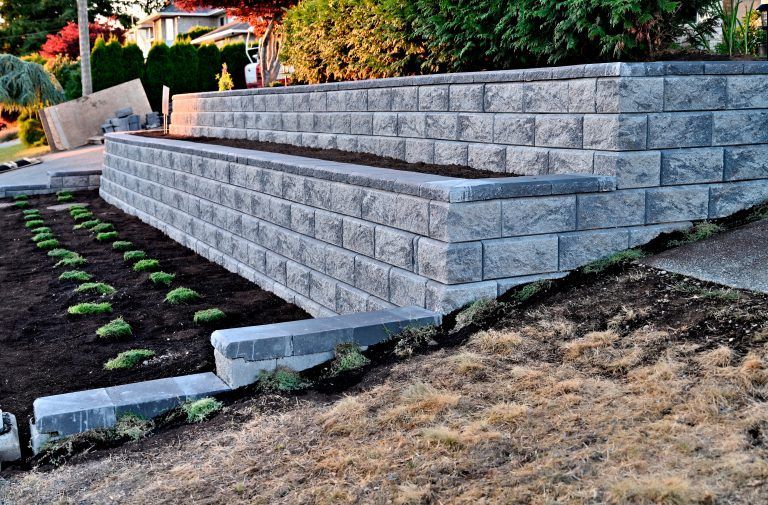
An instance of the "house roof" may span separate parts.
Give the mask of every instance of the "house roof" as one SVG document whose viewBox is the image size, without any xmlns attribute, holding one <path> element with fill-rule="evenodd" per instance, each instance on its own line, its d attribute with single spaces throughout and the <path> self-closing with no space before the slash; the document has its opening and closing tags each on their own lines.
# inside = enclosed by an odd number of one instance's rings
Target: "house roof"
<svg viewBox="0 0 768 505">
<path fill-rule="evenodd" d="M 135 25 L 140 26 L 149 23 L 159 18 L 180 17 L 212 17 L 222 15 L 226 13 L 226 9 L 216 8 L 198 8 L 193 11 L 185 11 L 177 7 L 172 2 L 159 10 L 138 21 Z"/>
<path fill-rule="evenodd" d="M 247 22 L 233 21 L 215 29 L 191 41 L 192 44 L 200 44 L 217 41 L 223 39 L 238 35 L 243 35 L 247 34 L 251 27 Z"/>
</svg>

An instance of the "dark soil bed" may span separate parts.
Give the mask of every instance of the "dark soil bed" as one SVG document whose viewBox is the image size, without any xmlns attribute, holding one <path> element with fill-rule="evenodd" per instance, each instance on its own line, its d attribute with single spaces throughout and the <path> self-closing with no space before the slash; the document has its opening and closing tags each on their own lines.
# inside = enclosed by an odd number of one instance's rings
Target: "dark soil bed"
<svg viewBox="0 0 768 505">
<path fill-rule="evenodd" d="M 157 230 L 101 200 L 96 192 L 76 193 L 76 203 L 88 203 L 96 217 L 115 226 L 122 240 L 128 240 L 161 263 L 161 269 L 177 276 L 170 288 L 156 286 L 149 281 L 147 273 L 136 273 L 108 243 L 98 243 L 88 230 L 73 230 L 74 222 L 67 211 L 47 210 L 48 205 L 57 204 L 55 196 L 31 197 L 29 207 L 39 209 L 63 247 L 82 254 L 89 262 L 81 268 L 94 276 L 93 281 L 103 281 L 118 290 L 107 298 L 115 308 L 112 314 L 89 316 L 69 316 L 66 308 L 80 302 L 101 301 L 98 296 L 73 292 L 76 283 L 59 281 L 58 277 L 66 268 L 54 268 L 56 261 L 35 247 L 20 210 L 10 208 L 0 209 L 0 283 L 4 297 L 0 310 L 0 409 L 15 413 L 18 417 L 23 439 L 27 440 L 27 420 L 32 414 L 32 400 L 41 396 L 214 370 L 213 353 L 209 338 L 213 329 L 254 325 L 301 319 L 311 317 L 301 309 L 278 298 L 237 275 L 229 272 L 173 241 Z M 103 364 L 124 350 L 146 347 L 156 352 L 156 358 L 131 370 L 105 371 Z M 98 338 L 95 332 L 102 325 L 121 315 L 133 327 L 133 337 L 117 341 Z M 163 302 L 168 290 L 182 286 L 197 290 L 203 299 L 190 305 L 172 306 Z M 201 326 L 191 321 L 196 310 L 219 307 L 228 317 L 215 326 Z"/>
<path fill-rule="evenodd" d="M 393 158 L 377 156 L 372 154 L 349 152 L 336 149 L 326 149 L 303 147 L 277 143 L 255 141 L 240 139 L 229 139 L 165 134 L 158 131 L 136 133 L 137 136 L 187 141 L 284 154 L 354 164 L 412 172 L 433 174 L 442 176 L 458 178 L 473 179 L 508 177 L 517 177 L 513 174 L 474 169 L 468 166 L 450 165 L 441 165 L 421 163 L 410 163 Z"/>
</svg>

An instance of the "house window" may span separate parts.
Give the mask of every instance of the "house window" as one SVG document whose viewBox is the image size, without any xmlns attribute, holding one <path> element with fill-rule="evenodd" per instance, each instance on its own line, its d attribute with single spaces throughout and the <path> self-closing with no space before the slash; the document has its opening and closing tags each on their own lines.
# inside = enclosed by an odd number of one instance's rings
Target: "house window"
<svg viewBox="0 0 768 505">
<path fill-rule="evenodd" d="M 225 17 L 220 17 L 219 20 L 219 26 L 224 26 L 225 22 Z"/>
<path fill-rule="evenodd" d="M 172 44 L 175 38 L 175 33 L 174 20 L 171 18 L 165 18 L 165 38 L 168 44 Z"/>
</svg>

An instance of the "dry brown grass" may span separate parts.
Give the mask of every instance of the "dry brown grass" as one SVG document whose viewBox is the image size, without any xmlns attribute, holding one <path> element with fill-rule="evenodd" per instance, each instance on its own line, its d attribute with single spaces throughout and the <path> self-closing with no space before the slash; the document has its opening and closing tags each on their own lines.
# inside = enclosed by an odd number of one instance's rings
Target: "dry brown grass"
<svg viewBox="0 0 768 505">
<path fill-rule="evenodd" d="M 176 443 L 61 468 L 49 473 L 30 472 L 13 480 L 5 491 L 10 503 L 80 503 L 302 503 L 325 504 L 350 503 L 526 503 L 530 504 L 577 503 L 652 504 L 768 503 L 768 407 L 763 400 L 768 394 L 768 347 L 755 347 L 745 355 L 725 346 L 703 352 L 696 343 L 676 340 L 651 326 L 630 330 L 629 311 L 621 311 L 608 330 L 581 329 L 558 314 L 540 314 L 542 319 L 514 329 L 479 332 L 457 349 L 441 350 L 394 365 L 381 382 L 327 404 L 301 399 L 294 408 L 278 412 L 244 408 L 236 420 L 214 431 L 199 425 Z"/>
</svg>

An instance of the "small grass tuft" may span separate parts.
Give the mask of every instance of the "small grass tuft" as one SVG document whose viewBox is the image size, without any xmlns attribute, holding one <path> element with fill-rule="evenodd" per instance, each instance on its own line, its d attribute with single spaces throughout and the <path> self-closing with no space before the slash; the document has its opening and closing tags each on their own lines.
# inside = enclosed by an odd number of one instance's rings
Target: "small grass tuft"
<svg viewBox="0 0 768 505">
<path fill-rule="evenodd" d="M 92 213 L 88 211 L 84 211 L 73 216 L 74 221 L 78 222 L 81 221 L 85 221 L 89 220 L 94 217 L 93 213 Z"/>
<path fill-rule="evenodd" d="M 55 267 L 61 267 L 59 266 L 68 267 L 78 267 L 83 265 L 87 263 L 86 259 L 78 254 L 73 255 L 75 256 L 64 257 L 60 261 L 56 263 Z"/>
<path fill-rule="evenodd" d="M 213 324 L 222 320 L 226 318 L 226 314 L 218 308 L 212 308 L 198 311 L 194 314 L 193 321 L 198 324 Z"/>
<path fill-rule="evenodd" d="M 61 248 L 57 248 L 52 250 L 47 253 L 48 256 L 59 259 L 77 256 L 77 253 L 66 249 Z"/>
<path fill-rule="evenodd" d="M 165 302 L 174 305 L 190 303 L 199 300 L 202 296 L 194 290 L 185 287 L 179 287 L 169 292 L 165 298 Z"/>
<path fill-rule="evenodd" d="M 697 224 L 685 232 L 682 239 L 674 240 L 669 241 L 668 246 L 671 247 L 676 247 L 706 239 L 715 234 L 725 230 L 721 225 L 706 221 L 705 221 Z"/>
<path fill-rule="evenodd" d="M 364 356 L 357 345 L 353 343 L 344 343 L 336 346 L 335 351 L 335 357 L 330 367 L 329 373 L 332 377 L 343 373 L 361 368 L 369 364 L 370 360 Z"/>
<path fill-rule="evenodd" d="M 71 192 L 67 191 L 62 191 L 57 193 L 57 201 L 65 203 L 68 202 L 74 201 L 74 196 Z"/>
<path fill-rule="evenodd" d="M 56 196 L 72 196 L 72 192 L 69 190 L 61 190 L 56 193 Z"/>
<path fill-rule="evenodd" d="M 113 429 L 115 434 L 118 439 L 124 439 L 136 441 L 144 437 L 151 432 L 154 427 L 154 422 L 136 414 L 131 413 L 127 413 L 118 419 Z"/>
<path fill-rule="evenodd" d="M 539 281 L 533 282 L 521 287 L 513 296 L 516 301 L 521 303 L 526 301 L 541 292 L 551 287 L 552 285 L 552 281 L 548 280 Z"/>
<path fill-rule="evenodd" d="M 31 229 L 41 227 L 45 225 L 44 221 L 41 219 L 33 219 L 35 220 L 30 220 L 25 223 L 25 227 Z"/>
<path fill-rule="evenodd" d="M 13 198 L 14 201 L 27 201 L 29 197 L 25 194 L 18 194 L 20 195 L 15 195 Z"/>
<path fill-rule="evenodd" d="M 96 225 L 91 228 L 90 227 L 90 231 L 94 233 L 98 233 L 114 231 L 115 229 L 113 224 L 105 222 L 102 222 Z"/>
<path fill-rule="evenodd" d="M 128 323 L 121 317 L 101 326 L 96 332 L 99 337 L 110 339 L 117 339 L 126 338 L 132 336 L 132 329 L 129 323 Z"/>
<path fill-rule="evenodd" d="M 186 414 L 188 423 L 198 423 L 206 420 L 213 414 L 219 411 L 223 408 L 223 403 L 211 397 L 207 397 L 196 400 L 185 402 L 181 407 L 182 411 Z"/>
<path fill-rule="evenodd" d="M 107 242 L 116 240 L 118 237 L 118 233 L 115 231 L 110 231 L 112 232 L 98 233 L 96 236 L 96 240 L 100 242 Z"/>
<path fill-rule="evenodd" d="M 82 303 L 68 307 L 68 313 L 72 315 L 92 315 L 103 314 L 112 312 L 112 305 L 108 302 L 103 302 L 99 303 Z"/>
<path fill-rule="evenodd" d="M 123 251 L 130 251 L 133 246 L 132 242 L 126 241 L 115 241 L 112 245 L 113 250 L 122 252 Z"/>
<path fill-rule="evenodd" d="M 262 371 L 259 376 L 258 385 L 262 390 L 272 392 L 278 391 L 283 392 L 289 392 L 303 389 L 311 385 L 311 383 L 302 379 L 298 372 L 284 367 L 279 367 L 271 372 Z"/>
<path fill-rule="evenodd" d="M 67 281 L 86 282 L 92 279 L 91 274 L 81 270 L 70 270 L 62 273 L 59 277 L 59 281 Z"/>
<path fill-rule="evenodd" d="M 47 240 L 53 239 L 56 237 L 52 234 L 54 233 L 46 232 L 42 232 L 44 233 L 39 233 L 33 236 L 31 240 L 36 243 L 38 243 Z"/>
<path fill-rule="evenodd" d="M 25 214 L 24 216 L 24 220 L 27 221 L 34 220 L 38 220 L 42 219 L 42 214 L 38 211 L 35 212 L 37 213 L 29 214 Z"/>
<path fill-rule="evenodd" d="M 36 246 L 40 249 L 45 250 L 49 250 L 57 248 L 60 245 L 59 241 L 54 238 L 44 240 L 37 242 Z"/>
<path fill-rule="evenodd" d="M 600 273 L 613 266 L 632 262 L 644 257 L 646 254 L 639 249 L 629 249 L 618 252 L 606 257 L 592 262 L 583 267 L 583 272 L 589 274 L 595 274 Z"/>
<path fill-rule="evenodd" d="M 156 285 L 168 286 L 172 283 L 175 278 L 175 274 L 171 274 L 163 271 L 157 271 L 159 272 L 154 272 L 150 274 L 149 279 Z"/>
<path fill-rule="evenodd" d="M 146 272 L 153 271 L 158 269 L 160 265 L 158 260 L 154 259 L 143 259 L 136 262 L 133 266 L 133 270 L 137 272 Z"/>
<path fill-rule="evenodd" d="M 139 250 L 132 250 L 124 252 L 123 259 L 126 261 L 136 261 L 141 260 L 146 258 L 146 252 Z M 119 242 L 114 242 L 117 243 Z"/>
<path fill-rule="evenodd" d="M 99 282 L 87 282 L 82 284 L 75 289 L 75 292 L 82 293 L 95 293 L 104 296 L 113 294 L 117 291 L 115 288 L 105 283 Z"/>
<path fill-rule="evenodd" d="M 42 226 L 31 230 L 31 232 L 35 234 L 46 233 L 52 233 L 52 229 L 51 228 L 46 226 Z"/>
<path fill-rule="evenodd" d="M 85 229 L 89 229 L 101 223 L 101 221 L 97 219 L 93 219 L 91 220 L 85 221 L 78 224 L 74 226 L 75 231 L 76 230 Z"/>
<path fill-rule="evenodd" d="M 428 347 L 436 345 L 437 330 L 435 326 L 424 326 L 420 327 L 406 327 L 400 334 L 395 336 L 397 340 L 394 351 L 398 357 L 410 357 L 415 353 Z"/>
<path fill-rule="evenodd" d="M 154 351 L 146 349 L 130 349 L 119 354 L 114 358 L 105 363 L 104 369 L 109 370 L 127 369 L 132 368 L 153 357 L 157 354 Z"/>
<path fill-rule="evenodd" d="M 41 213 L 42 212 L 38 209 L 27 209 L 23 211 L 23 215 L 27 216 L 30 215 L 40 215 Z"/>
<path fill-rule="evenodd" d="M 455 329 L 457 330 L 465 327 L 473 323 L 479 326 L 487 319 L 491 316 L 498 307 L 498 303 L 494 299 L 482 298 L 473 302 L 457 314 Z"/>
<path fill-rule="evenodd" d="M 29 205 L 30 205 L 28 201 L 23 200 L 21 201 L 17 201 L 13 204 L 14 208 L 20 209 L 24 209 L 29 207 Z"/>
</svg>

